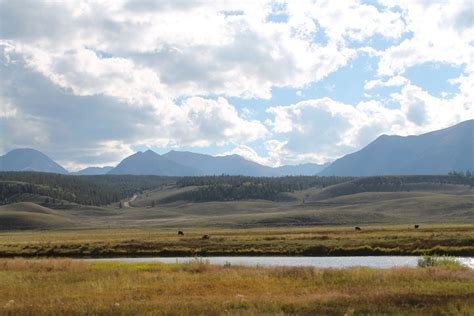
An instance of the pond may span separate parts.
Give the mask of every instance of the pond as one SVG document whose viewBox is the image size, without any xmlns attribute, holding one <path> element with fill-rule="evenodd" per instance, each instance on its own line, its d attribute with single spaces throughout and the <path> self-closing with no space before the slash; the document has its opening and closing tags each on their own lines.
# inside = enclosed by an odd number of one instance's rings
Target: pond
<svg viewBox="0 0 474 316">
<path fill-rule="evenodd" d="M 265 257 L 203 257 L 198 259 L 206 261 L 212 264 L 221 265 L 227 264 L 236 265 L 261 266 L 280 266 L 303 267 L 334 268 L 344 268 L 358 266 L 377 268 L 408 267 L 415 267 L 420 257 L 414 256 L 355 256 L 333 257 L 276 257 L 269 256 Z M 114 261 L 136 263 L 150 262 L 173 263 L 185 263 L 195 261 L 197 258 L 189 257 L 151 257 L 149 258 L 114 258 L 92 259 L 84 259 L 88 261 Z M 474 258 L 457 258 L 458 261 L 474 269 Z"/>
</svg>

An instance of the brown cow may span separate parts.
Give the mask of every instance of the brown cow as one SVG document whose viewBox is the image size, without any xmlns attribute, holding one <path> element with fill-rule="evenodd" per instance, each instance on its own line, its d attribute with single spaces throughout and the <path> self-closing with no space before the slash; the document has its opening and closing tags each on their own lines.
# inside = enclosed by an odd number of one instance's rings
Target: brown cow
<svg viewBox="0 0 474 316">
<path fill-rule="evenodd" d="M 361 231 L 361 228 L 356 226 L 355 229 L 357 231 Z"/>
<path fill-rule="evenodd" d="M 208 240 L 210 238 L 209 235 L 203 235 L 202 238 L 202 240 Z"/>
<path fill-rule="evenodd" d="M 184 236 L 184 232 L 182 231 L 178 231 L 178 235 L 180 236 Z"/>
<path fill-rule="evenodd" d="M 419 228 L 419 225 L 414 225 L 414 228 L 417 229 Z"/>
</svg>

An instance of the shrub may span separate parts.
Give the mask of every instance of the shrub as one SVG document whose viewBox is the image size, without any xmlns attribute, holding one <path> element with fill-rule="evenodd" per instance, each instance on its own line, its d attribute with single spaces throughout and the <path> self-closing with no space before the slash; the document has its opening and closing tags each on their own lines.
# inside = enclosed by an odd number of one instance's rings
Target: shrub
<svg viewBox="0 0 474 316">
<path fill-rule="evenodd" d="M 447 256 L 432 256 L 426 255 L 424 256 L 418 260 L 418 267 L 426 268 L 429 267 L 439 267 L 455 269 L 461 268 L 465 268 L 466 267 L 453 257 Z"/>
</svg>

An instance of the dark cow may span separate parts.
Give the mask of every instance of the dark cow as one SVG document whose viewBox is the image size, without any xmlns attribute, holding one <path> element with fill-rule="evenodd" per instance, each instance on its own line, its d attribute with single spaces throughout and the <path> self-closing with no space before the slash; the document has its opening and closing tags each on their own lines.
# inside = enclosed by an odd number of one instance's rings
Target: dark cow
<svg viewBox="0 0 474 316">
<path fill-rule="evenodd" d="M 359 227 L 355 227 L 356 232 L 357 231 L 361 231 L 361 228 Z"/>
<path fill-rule="evenodd" d="M 209 235 L 203 235 L 202 238 L 202 240 L 208 240 L 210 238 Z"/>
<path fill-rule="evenodd" d="M 178 235 L 180 236 L 184 236 L 184 232 L 182 231 L 178 231 Z"/>
<path fill-rule="evenodd" d="M 414 225 L 414 228 L 417 229 L 419 228 L 419 225 Z"/>
</svg>

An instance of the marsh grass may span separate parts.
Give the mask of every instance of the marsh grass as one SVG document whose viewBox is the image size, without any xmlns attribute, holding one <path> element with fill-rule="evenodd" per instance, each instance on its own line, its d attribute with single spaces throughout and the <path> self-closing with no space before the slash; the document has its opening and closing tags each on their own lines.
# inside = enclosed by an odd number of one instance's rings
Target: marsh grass
<svg viewBox="0 0 474 316">
<path fill-rule="evenodd" d="M 0 314 L 21 315 L 89 315 L 93 314 L 112 315 L 128 315 L 132 314 L 147 315 L 243 315 L 315 315 L 374 314 L 469 315 L 474 313 L 474 271 L 467 269 L 447 269 L 443 267 L 382 269 L 359 268 L 341 269 L 327 269 L 280 267 L 273 268 L 212 265 L 200 259 L 184 264 L 100 262 L 94 263 L 61 259 L 30 260 L 26 259 L 2 259 L 0 263 Z"/>
<path fill-rule="evenodd" d="M 418 260 L 418 267 L 426 268 L 427 267 L 441 267 L 451 269 L 466 269 L 468 268 L 461 263 L 454 257 L 448 256 L 434 256 L 426 255 L 419 259 Z"/>
<path fill-rule="evenodd" d="M 91 230 L 0 232 L 0 257 L 28 256 L 33 257 L 109 257 L 126 256 L 130 257 L 165 256 L 240 256 L 245 255 L 256 256 L 287 255 L 318 256 L 361 255 L 435 255 L 474 256 L 474 225 L 450 225 L 423 225 L 421 229 L 415 230 L 412 226 L 402 225 L 381 225 L 363 226 L 362 231 L 356 232 L 353 226 L 286 227 L 282 228 L 226 229 L 213 228 L 185 230 L 185 237 L 177 237 L 177 229 L 111 229 Z M 208 241 L 200 238 L 205 234 L 212 236 Z"/>
</svg>

